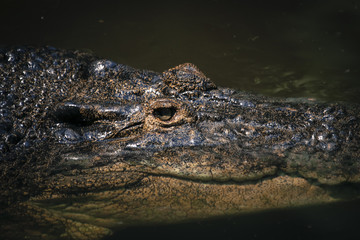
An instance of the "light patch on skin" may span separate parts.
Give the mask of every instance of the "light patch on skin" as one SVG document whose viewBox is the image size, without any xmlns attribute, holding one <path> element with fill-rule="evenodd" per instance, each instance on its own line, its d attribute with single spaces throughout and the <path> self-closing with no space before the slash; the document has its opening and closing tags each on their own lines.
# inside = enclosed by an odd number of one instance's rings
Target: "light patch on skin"
<svg viewBox="0 0 360 240">
<path fill-rule="evenodd" d="M 219 184 L 191 181 L 161 176 L 148 176 L 143 179 L 139 185 L 129 188 L 95 193 L 91 192 L 84 195 L 50 200 L 33 200 L 26 203 L 31 209 L 34 204 L 42 209 L 42 218 L 51 215 L 50 219 L 60 219 L 72 225 L 66 226 L 66 231 L 79 236 L 85 235 L 82 231 L 94 230 L 97 235 L 107 233 L 103 229 L 110 229 L 115 230 L 122 227 L 140 224 L 171 223 L 187 220 L 203 219 L 216 216 L 236 214 L 273 208 L 280 208 L 336 201 L 328 191 L 323 189 L 319 186 L 313 185 L 303 178 L 286 176 L 280 176 L 261 180 L 257 182 L 244 184 L 229 183 Z M 74 223 L 78 223 L 82 226 L 97 226 L 98 230 L 94 227 L 81 227 L 75 228 L 71 226 L 78 226 Z M 61 199 L 61 204 L 57 203 Z"/>
</svg>

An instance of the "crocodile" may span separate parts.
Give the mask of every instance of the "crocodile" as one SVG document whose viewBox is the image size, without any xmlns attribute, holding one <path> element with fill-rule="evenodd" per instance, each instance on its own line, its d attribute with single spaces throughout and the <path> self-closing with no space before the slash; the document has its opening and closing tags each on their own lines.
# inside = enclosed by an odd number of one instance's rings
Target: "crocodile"
<svg viewBox="0 0 360 240">
<path fill-rule="evenodd" d="M 125 227 L 143 224 L 172 223 L 272 209 L 324 203 L 355 198 L 360 195 L 360 121 L 359 106 L 355 104 L 321 102 L 310 99 L 290 99 L 272 98 L 216 86 L 210 79 L 193 64 L 185 63 L 160 73 L 146 70 L 139 70 L 98 57 L 88 52 L 57 49 L 48 47 L 15 47 L 0 49 L 0 218 L 2 239 L 102 239 Z"/>
</svg>

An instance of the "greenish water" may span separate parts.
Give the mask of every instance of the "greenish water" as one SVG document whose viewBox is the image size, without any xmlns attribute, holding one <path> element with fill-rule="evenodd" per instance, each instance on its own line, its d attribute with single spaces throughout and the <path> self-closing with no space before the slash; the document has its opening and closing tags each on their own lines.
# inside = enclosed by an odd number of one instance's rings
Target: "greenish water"
<svg viewBox="0 0 360 240">
<path fill-rule="evenodd" d="M 161 71 L 185 62 L 191 62 L 197 65 L 218 85 L 279 97 L 309 97 L 332 101 L 360 102 L 359 55 L 360 18 L 359 1 L 284 1 L 189 1 L 63 1 L 59 0 L 47 1 L 20 1 L 6 0 L 1 2 L 1 34 L 0 45 L 18 44 L 47 45 L 64 48 L 90 50 L 103 57 L 135 67 Z"/>
<path fill-rule="evenodd" d="M 360 49 L 360 1 L 302 1 L 298 0 L 284 1 L 130 1 L 21 1 L 3 0 L 0 4 L 0 46 L 15 45 L 49 45 L 60 48 L 77 49 L 91 51 L 100 56 L 135 67 L 161 71 L 185 62 L 191 62 L 195 64 L 218 85 L 279 97 L 296 97 L 315 98 L 328 101 L 343 101 L 360 103 L 360 83 L 359 79 Z M 112 239 L 131 237 L 139 238 L 146 236 L 170 237 L 179 236 L 186 238 L 200 237 L 202 238 L 215 237 L 219 239 L 267 239 L 271 238 L 292 239 L 359 239 L 359 201 L 290 210 L 282 210 L 237 217 L 228 217 L 214 220 L 165 226 L 128 228 L 115 235 Z"/>
</svg>

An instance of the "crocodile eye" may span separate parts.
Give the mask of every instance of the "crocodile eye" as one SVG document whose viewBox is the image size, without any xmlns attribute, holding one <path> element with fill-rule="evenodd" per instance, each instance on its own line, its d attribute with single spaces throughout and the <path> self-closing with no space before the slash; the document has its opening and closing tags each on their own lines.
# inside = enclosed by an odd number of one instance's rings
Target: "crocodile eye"
<svg viewBox="0 0 360 240">
<path fill-rule="evenodd" d="M 145 116 L 143 131 L 167 131 L 173 130 L 177 126 L 188 123 L 192 123 L 196 120 L 194 116 L 191 107 L 187 103 L 173 99 L 169 98 L 160 98 L 158 99 L 150 100 L 150 102 L 144 104 Z"/>
<path fill-rule="evenodd" d="M 153 114 L 155 117 L 162 121 L 168 121 L 174 116 L 176 112 L 176 108 L 174 107 L 162 107 L 154 109 Z"/>
</svg>

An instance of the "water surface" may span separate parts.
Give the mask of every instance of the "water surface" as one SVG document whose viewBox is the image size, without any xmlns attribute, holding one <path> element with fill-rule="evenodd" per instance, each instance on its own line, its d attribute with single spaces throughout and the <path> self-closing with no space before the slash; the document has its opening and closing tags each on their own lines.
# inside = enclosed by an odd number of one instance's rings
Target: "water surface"
<svg viewBox="0 0 360 240">
<path fill-rule="evenodd" d="M 50 45 L 63 48 L 89 50 L 100 56 L 135 67 L 161 71 L 185 62 L 191 62 L 197 65 L 218 85 L 279 97 L 311 97 L 331 101 L 360 102 L 359 59 L 360 14 L 358 1 L 296 1 L 189 1 L 76 1 L 16 1 L 6 0 L 1 3 L 1 33 L 0 45 L 20 45 L 24 44 L 39 45 Z"/>
</svg>

